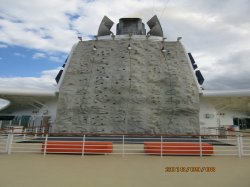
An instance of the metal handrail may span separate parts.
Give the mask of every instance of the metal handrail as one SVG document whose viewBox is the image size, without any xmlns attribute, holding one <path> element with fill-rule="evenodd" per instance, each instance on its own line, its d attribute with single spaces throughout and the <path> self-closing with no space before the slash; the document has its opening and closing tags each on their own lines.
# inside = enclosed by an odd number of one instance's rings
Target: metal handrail
<svg viewBox="0 0 250 187">
<path fill-rule="evenodd" d="M 18 133 L 13 132 L 13 134 L 19 134 L 36 135 L 34 134 L 41 135 L 45 135 L 47 134 L 51 136 L 58 135 L 68 135 L 66 136 L 73 135 L 77 135 L 84 136 L 82 135 L 89 136 L 124 136 L 129 136 L 146 137 L 162 137 L 160 136 L 169 137 L 200 137 L 198 136 L 205 137 L 217 137 L 221 135 L 200 134 L 145 134 L 121 133 L 81 133 L 75 132 L 70 133 L 58 132 L 51 132 L 47 133 L 37 132 L 38 133 L 32 132 L 16 132 Z M 235 137 L 238 135 L 224 135 L 222 136 L 229 137 Z M 250 135 L 240 135 L 246 137 L 250 137 Z"/>
<path fill-rule="evenodd" d="M 208 145 L 202 143 L 214 144 L 215 153 L 211 155 L 219 156 L 230 155 L 234 155 L 239 157 L 244 156 L 250 156 L 250 148 L 249 135 L 227 135 L 223 138 L 216 138 L 220 135 L 194 134 L 190 134 L 186 135 L 180 134 L 131 134 L 109 133 L 58 133 L 24 132 L 20 133 L 10 132 L 8 133 L 0 132 L 0 152 L 4 152 L 9 154 L 17 152 L 28 152 L 41 153 L 41 145 L 43 142 L 45 147 L 42 154 L 47 155 L 46 149 L 47 150 L 46 146 L 48 141 L 63 141 L 74 141 L 71 146 L 74 148 L 74 142 L 82 142 L 82 156 L 85 156 L 84 142 L 113 142 L 113 152 L 107 154 L 123 155 L 142 154 L 146 154 L 143 149 L 143 145 L 145 142 L 156 143 L 161 143 L 156 146 L 152 145 L 150 149 L 159 148 L 161 157 L 165 155 L 165 149 L 172 147 L 164 143 L 176 142 L 175 148 L 178 153 L 184 150 L 183 146 L 177 144 L 187 139 L 196 143 L 199 145 L 199 155 L 202 157 L 204 153 L 203 153 Z M 186 145 L 185 148 L 197 147 L 197 145 Z M 102 146 L 98 145 L 98 151 Z M 166 155 L 173 155 L 171 152 Z M 197 155 L 196 153 L 194 154 L 186 154 L 189 155 Z M 24 143 L 28 141 L 31 141 L 31 143 Z M 189 144 L 191 142 L 185 141 Z M 91 145 L 94 147 L 96 145 Z M 76 148 L 77 150 L 80 148 Z"/>
</svg>

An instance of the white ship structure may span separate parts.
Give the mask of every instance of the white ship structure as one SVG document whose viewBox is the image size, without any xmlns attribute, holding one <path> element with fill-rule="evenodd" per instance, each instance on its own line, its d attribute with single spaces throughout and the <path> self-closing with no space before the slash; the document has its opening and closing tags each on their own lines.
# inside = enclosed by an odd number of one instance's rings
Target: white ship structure
<svg viewBox="0 0 250 187">
<path fill-rule="evenodd" d="M 200 89 L 204 79 L 191 53 L 187 53 L 179 38 L 175 41 L 169 41 L 165 39 L 158 19 L 156 15 L 147 22 L 150 31 L 146 32 L 144 24 L 140 18 L 122 18 L 117 25 L 116 35 L 110 30 L 114 23 L 105 16 L 101 23 L 95 40 L 77 42 L 73 47 L 61 70 L 56 78 L 58 85 L 56 90 L 52 91 L 36 92 L 29 90 L 14 92 L 0 90 L 0 98 L 9 101 L 6 105 L 0 109 L 0 129 L 12 127 L 34 131 L 67 132 L 121 133 L 158 134 L 197 134 L 222 133 L 227 129 L 245 130 L 250 128 L 250 90 L 212 91 Z"/>
</svg>

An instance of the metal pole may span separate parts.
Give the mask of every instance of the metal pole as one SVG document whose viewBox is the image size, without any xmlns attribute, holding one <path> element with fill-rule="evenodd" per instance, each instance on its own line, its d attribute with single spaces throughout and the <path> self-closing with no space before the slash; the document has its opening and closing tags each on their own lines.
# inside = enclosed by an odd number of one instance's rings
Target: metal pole
<svg viewBox="0 0 250 187">
<path fill-rule="evenodd" d="M 20 117 L 19 120 L 18 126 L 21 126 L 21 121 L 22 117 Z"/>
<path fill-rule="evenodd" d="M 26 138 L 27 129 L 25 128 L 23 132 L 23 139 L 27 139 Z"/>
<path fill-rule="evenodd" d="M 10 154 L 11 154 L 11 150 L 12 146 L 13 138 L 14 137 L 13 132 L 12 132 L 8 134 L 8 140 L 7 144 L 8 142 L 8 146 L 7 153 Z"/>
<path fill-rule="evenodd" d="M 242 154 L 242 153 L 241 149 L 242 151 L 241 144 L 240 135 L 237 135 L 237 143 L 238 153 L 238 157 L 241 158 Z"/>
<path fill-rule="evenodd" d="M 46 156 L 47 146 L 48 138 L 48 134 L 46 134 L 46 136 L 44 144 L 44 156 Z"/>
<path fill-rule="evenodd" d="M 199 137 L 199 143 L 200 153 L 200 157 L 202 157 L 202 143 L 201 134 Z"/>
<path fill-rule="evenodd" d="M 35 138 L 37 138 L 37 134 L 38 130 L 39 129 L 35 128 Z"/>
<path fill-rule="evenodd" d="M 161 159 L 163 155 L 163 148 L 162 150 L 163 146 L 163 137 L 161 135 Z"/>
<path fill-rule="evenodd" d="M 122 139 L 122 156 L 124 157 L 125 150 L 124 148 L 125 144 L 124 146 L 125 140 L 125 136 L 123 134 Z"/>
<path fill-rule="evenodd" d="M 42 127 L 42 137 L 44 137 L 45 129 L 46 128 Z"/>
<path fill-rule="evenodd" d="M 219 132 L 220 134 L 219 128 L 216 128 L 216 138 L 218 141 L 219 138 L 219 134 L 220 136 Z"/>
<path fill-rule="evenodd" d="M 243 139 L 242 135 L 239 135 L 240 149 L 242 157 L 243 155 L 244 157 L 244 152 Z"/>
<path fill-rule="evenodd" d="M 9 148 L 10 136 L 10 132 L 9 132 L 6 140 L 5 151 L 7 153 Z"/>
<path fill-rule="evenodd" d="M 85 142 L 85 134 L 83 137 L 82 150 L 82 158 L 84 156 Z"/>
</svg>

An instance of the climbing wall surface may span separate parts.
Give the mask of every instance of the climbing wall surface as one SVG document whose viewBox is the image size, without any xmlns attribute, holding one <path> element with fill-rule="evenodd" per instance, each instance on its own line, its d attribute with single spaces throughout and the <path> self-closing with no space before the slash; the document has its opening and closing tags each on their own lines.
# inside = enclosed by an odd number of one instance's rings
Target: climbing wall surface
<svg viewBox="0 0 250 187">
<path fill-rule="evenodd" d="M 148 134 L 163 133 L 176 134 L 199 133 L 199 100 L 198 89 L 183 47 L 180 42 L 166 42 L 143 40 L 123 40 L 101 40 L 94 42 L 98 50 L 93 51 L 93 41 L 89 41 L 79 42 L 72 54 L 60 88 L 57 115 L 55 127 L 55 131 L 60 132 L 70 132 L 125 133 L 144 133 Z M 162 44 L 166 50 L 165 54 L 161 50 Z M 129 42 L 132 49 L 127 49 Z"/>
</svg>

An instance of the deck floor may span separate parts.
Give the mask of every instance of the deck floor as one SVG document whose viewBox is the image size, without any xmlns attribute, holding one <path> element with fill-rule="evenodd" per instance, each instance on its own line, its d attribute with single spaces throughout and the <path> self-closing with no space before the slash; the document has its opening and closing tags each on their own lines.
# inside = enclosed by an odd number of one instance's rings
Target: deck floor
<svg viewBox="0 0 250 187">
<path fill-rule="evenodd" d="M 16 153 L 11 155 L 0 154 L 0 186 L 3 187 L 51 187 L 76 187 L 80 186 L 93 187 L 109 187 L 113 186 L 126 187 L 157 187 L 164 187 L 168 186 L 183 187 L 192 187 L 196 186 L 209 187 L 219 187 L 223 186 L 232 187 L 238 186 L 243 187 L 249 187 L 250 183 L 250 157 L 244 157 L 240 158 L 232 156 L 210 156 L 201 158 L 192 156 L 167 156 L 162 158 L 158 156 L 136 155 L 126 155 L 123 157 L 120 155 L 101 155 L 97 156 L 89 155 L 82 157 L 79 155 L 46 155 L 46 158 L 41 154 Z M 216 172 L 165 172 L 165 167 L 216 167 Z"/>
</svg>

